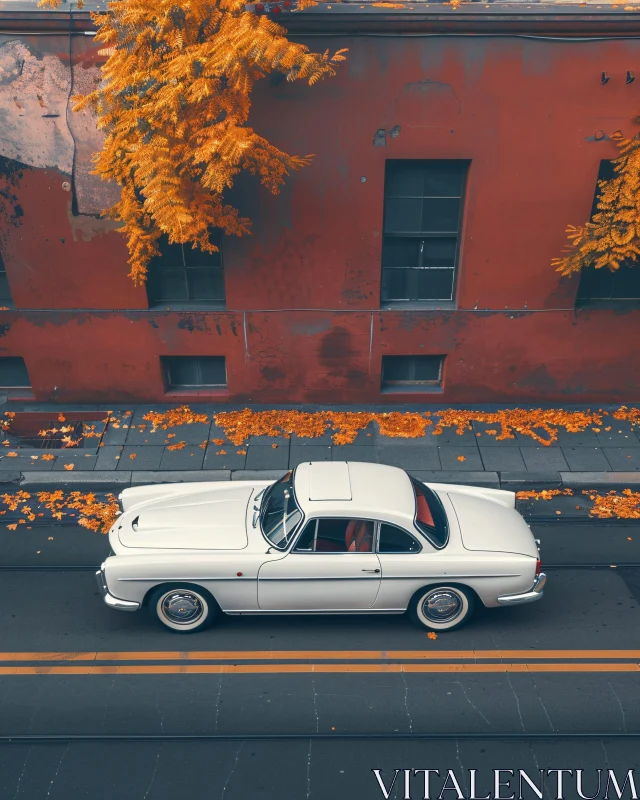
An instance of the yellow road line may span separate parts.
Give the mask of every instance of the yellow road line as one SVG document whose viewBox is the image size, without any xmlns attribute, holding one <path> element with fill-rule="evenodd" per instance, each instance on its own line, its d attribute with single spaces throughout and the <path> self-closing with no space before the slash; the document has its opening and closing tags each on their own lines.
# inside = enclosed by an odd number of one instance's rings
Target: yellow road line
<svg viewBox="0 0 640 800">
<path fill-rule="evenodd" d="M 285 650 L 279 651 L 167 651 L 71 652 L 0 652 L 0 663 L 19 661 L 161 661 L 193 661 L 302 660 L 371 660 L 379 661 L 407 659 L 426 660 L 525 659 L 529 660 L 546 659 L 640 659 L 640 650 L 473 650 L 469 651 L 435 650 L 424 651 L 396 650 L 381 651 L 321 650 Z"/>
<path fill-rule="evenodd" d="M 385 664 L 381 663 L 353 664 L 304 663 L 300 664 L 174 664 L 152 665 L 91 665 L 45 666 L 0 666 L 0 675 L 70 675 L 133 674 L 248 674 L 323 673 L 494 673 L 519 672 L 589 672 L 640 672 L 640 665 L 632 663 L 581 663 L 569 664 L 529 663 L 453 664 Z"/>
</svg>

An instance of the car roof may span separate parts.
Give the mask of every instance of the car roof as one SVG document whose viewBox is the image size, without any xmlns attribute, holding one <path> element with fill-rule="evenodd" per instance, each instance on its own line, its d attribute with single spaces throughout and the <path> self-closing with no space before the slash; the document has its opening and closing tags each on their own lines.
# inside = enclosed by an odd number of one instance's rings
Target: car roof
<svg viewBox="0 0 640 800">
<path fill-rule="evenodd" d="M 297 501 L 306 515 L 339 513 L 349 515 L 364 515 L 368 516 L 381 514 L 385 517 L 396 515 L 413 517 L 415 513 L 415 496 L 407 473 L 398 467 L 366 462 L 303 462 L 297 466 L 294 475 L 294 488 Z"/>
</svg>

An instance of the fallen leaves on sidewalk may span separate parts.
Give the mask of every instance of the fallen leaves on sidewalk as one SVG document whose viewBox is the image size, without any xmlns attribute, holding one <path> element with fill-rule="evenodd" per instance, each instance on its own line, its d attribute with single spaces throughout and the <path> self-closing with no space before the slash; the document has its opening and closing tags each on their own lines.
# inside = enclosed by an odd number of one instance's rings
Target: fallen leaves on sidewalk
<svg viewBox="0 0 640 800">
<path fill-rule="evenodd" d="M 152 423 L 152 433 L 161 428 L 164 430 L 181 425 L 197 423 L 208 423 L 208 418 L 206 414 L 198 414 L 192 411 L 189 406 L 185 405 L 170 410 L 166 412 L 156 412 L 152 411 L 143 416 L 143 420 L 147 421 Z"/>
</svg>

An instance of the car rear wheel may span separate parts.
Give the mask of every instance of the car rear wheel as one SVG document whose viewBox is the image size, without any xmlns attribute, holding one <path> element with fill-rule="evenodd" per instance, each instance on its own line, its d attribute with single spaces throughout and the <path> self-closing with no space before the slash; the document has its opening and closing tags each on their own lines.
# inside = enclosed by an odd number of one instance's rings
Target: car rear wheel
<svg viewBox="0 0 640 800">
<path fill-rule="evenodd" d="M 215 602 L 207 592 L 195 586 L 178 584 L 171 586 L 164 586 L 154 591 L 149 598 L 149 608 L 151 612 L 164 625 L 174 631 L 181 633 L 190 633 L 204 628 L 212 622 L 216 614 Z"/>
<path fill-rule="evenodd" d="M 443 585 L 441 586 L 431 586 L 422 590 L 415 595 L 410 609 L 411 617 L 419 626 L 434 631 L 448 631 L 460 627 L 472 614 L 474 607 L 474 598 L 471 592 L 460 587 Z"/>
</svg>

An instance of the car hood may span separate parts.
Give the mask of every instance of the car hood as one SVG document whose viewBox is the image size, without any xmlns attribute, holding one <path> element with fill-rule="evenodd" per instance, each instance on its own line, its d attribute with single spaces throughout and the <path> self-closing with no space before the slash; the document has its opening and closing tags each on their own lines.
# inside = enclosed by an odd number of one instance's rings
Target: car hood
<svg viewBox="0 0 640 800">
<path fill-rule="evenodd" d="M 222 491 L 204 491 L 182 495 L 178 494 L 144 503 L 134 508 L 122 518 L 118 533 L 120 543 L 127 548 L 222 550 L 234 550 L 246 548 L 248 541 L 246 528 L 247 506 L 253 491 L 251 487 L 227 487 Z"/>
<path fill-rule="evenodd" d="M 465 549 L 475 551 L 502 552 L 520 554 L 538 558 L 538 549 L 533 534 L 524 519 L 515 509 L 506 507 L 494 501 L 461 493 L 449 492 L 460 527 L 462 542 Z"/>
</svg>

